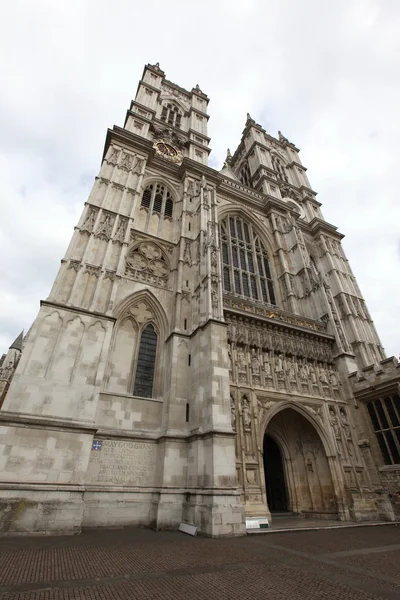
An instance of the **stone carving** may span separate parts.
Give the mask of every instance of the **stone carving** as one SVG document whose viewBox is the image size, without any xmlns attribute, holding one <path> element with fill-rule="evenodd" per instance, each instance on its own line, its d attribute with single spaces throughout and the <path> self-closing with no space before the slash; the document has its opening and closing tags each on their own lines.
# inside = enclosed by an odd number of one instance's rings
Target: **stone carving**
<svg viewBox="0 0 400 600">
<path fill-rule="evenodd" d="M 94 235 L 99 238 L 107 241 L 110 240 L 114 221 L 115 217 L 107 213 L 103 213 L 102 220 L 97 229 Z"/>
<path fill-rule="evenodd" d="M 303 381 L 307 381 L 309 376 L 309 373 L 307 365 L 305 361 L 301 363 L 299 371 L 300 379 Z"/>
<path fill-rule="evenodd" d="M 106 270 L 104 274 L 104 280 L 109 279 L 107 280 L 114 281 L 116 275 L 116 271 Z"/>
<path fill-rule="evenodd" d="M 254 350 L 253 353 L 251 360 L 251 368 L 253 376 L 256 375 L 257 377 L 260 373 L 260 365 L 258 357 L 254 354 Z"/>
<path fill-rule="evenodd" d="M 351 427 L 347 417 L 346 411 L 344 407 L 341 407 L 339 412 L 340 414 L 340 419 L 343 431 L 344 431 L 346 439 L 349 440 L 351 439 Z"/>
<path fill-rule="evenodd" d="M 113 237 L 113 242 L 117 242 L 121 244 L 124 243 L 127 224 L 127 220 L 120 217 L 116 232 L 115 233 Z"/>
<path fill-rule="evenodd" d="M 237 351 L 237 360 L 238 370 L 241 371 L 245 371 L 246 369 L 246 359 L 244 351 L 240 349 L 240 350 Z"/>
<path fill-rule="evenodd" d="M 340 430 L 339 423 L 335 407 L 330 405 L 329 410 L 329 416 L 331 425 L 334 431 L 334 432 L 336 439 L 340 439 L 341 435 L 340 434 Z"/>
<path fill-rule="evenodd" d="M 190 266 L 192 265 L 191 252 L 191 245 L 190 241 L 185 241 L 185 245 L 183 255 L 183 260 L 184 264 L 188 264 Z"/>
<path fill-rule="evenodd" d="M 142 324 L 152 319 L 153 318 L 153 314 L 144 302 L 140 302 L 140 303 L 129 310 L 139 324 Z"/>
<path fill-rule="evenodd" d="M 339 385 L 339 381 L 337 375 L 333 369 L 330 369 L 329 372 L 329 376 L 330 384 L 333 386 L 331 387 L 337 388 Z"/>
<path fill-rule="evenodd" d="M 156 286 L 166 287 L 168 282 L 169 268 L 164 258 L 160 249 L 153 242 L 144 242 L 129 252 L 126 258 L 125 270 L 125 274 L 135 279 L 158 285 Z"/>
<path fill-rule="evenodd" d="M 72 269 L 76 272 L 78 272 L 80 269 L 82 265 L 81 266 L 81 261 L 71 259 L 68 263 L 67 266 L 68 269 Z"/>
<path fill-rule="evenodd" d="M 295 381 L 296 379 L 296 366 L 297 366 L 293 359 L 289 361 L 287 367 L 287 373 L 290 381 Z"/>
<path fill-rule="evenodd" d="M 118 157 L 120 152 L 118 149 L 113 146 L 111 146 L 108 158 L 106 160 L 109 164 L 116 165 L 118 161 Z"/>
<path fill-rule="evenodd" d="M 0 367 L 0 380 L 5 381 L 10 381 L 12 377 L 15 367 L 13 362 L 9 361 L 5 366 Z"/>
<path fill-rule="evenodd" d="M 271 365 L 269 352 L 265 352 L 264 355 L 264 370 L 265 376 L 266 378 L 270 378 L 272 377 L 271 370 Z"/>
<path fill-rule="evenodd" d="M 230 397 L 231 417 L 232 430 L 236 431 L 236 403 L 233 395 L 231 393 Z"/>
<path fill-rule="evenodd" d="M 84 273 L 88 273 L 90 277 L 91 276 L 95 276 L 97 278 L 100 276 L 101 272 L 101 268 L 100 266 L 86 265 L 85 268 Z"/>
<path fill-rule="evenodd" d="M 284 362 L 281 355 L 279 354 L 275 356 L 275 372 L 277 373 L 278 377 L 283 377 L 284 373 Z"/>
<path fill-rule="evenodd" d="M 309 372 L 309 377 L 312 385 L 316 385 L 317 383 L 317 381 L 314 367 L 311 365 L 310 365 L 308 370 Z"/>
<path fill-rule="evenodd" d="M 250 403 L 248 398 L 245 394 L 242 398 L 242 405 L 243 425 L 245 430 L 250 430 L 251 428 L 251 416 Z"/>
<path fill-rule="evenodd" d="M 268 309 L 252 305 L 240 300 L 230 298 L 226 295 L 224 298 L 224 306 L 227 308 L 239 309 L 248 312 L 254 313 L 267 318 L 277 320 L 282 322 L 299 326 L 314 330 L 315 331 L 324 331 L 325 327 L 322 323 L 312 322 L 284 314 L 277 309 Z"/>
<path fill-rule="evenodd" d="M 320 382 L 324 385 L 329 385 L 329 384 L 325 370 L 321 364 L 318 365 L 319 371 L 319 378 Z"/>
<path fill-rule="evenodd" d="M 133 162 L 133 156 L 130 154 L 123 152 L 122 153 L 122 157 L 120 162 L 119 167 L 129 171 L 131 169 Z"/>
<path fill-rule="evenodd" d="M 93 233 L 93 231 L 98 210 L 91 208 L 90 207 L 89 213 L 80 230 L 81 233 Z"/>
<path fill-rule="evenodd" d="M 218 308 L 219 302 L 218 280 L 218 275 L 212 273 L 211 278 L 211 297 L 213 312 L 214 316 L 216 316 L 216 309 Z"/>
<path fill-rule="evenodd" d="M 322 407 L 323 406 L 312 404 L 303 403 L 303 406 L 307 407 L 308 410 L 315 416 L 322 421 L 323 421 Z"/>
</svg>

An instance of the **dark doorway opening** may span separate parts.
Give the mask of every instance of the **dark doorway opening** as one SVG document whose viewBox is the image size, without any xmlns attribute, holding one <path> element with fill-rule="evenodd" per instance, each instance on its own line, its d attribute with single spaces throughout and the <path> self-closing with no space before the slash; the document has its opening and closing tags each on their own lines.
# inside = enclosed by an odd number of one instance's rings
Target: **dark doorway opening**
<svg viewBox="0 0 400 600">
<path fill-rule="evenodd" d="M 265 434 L 263 447 L 264 453 L 264 468 L 266 484 L 266 489 L 268 505 L 271 512 L 284 512 L 288 510 L 287 494 L 283 464 L 281 452 L 278 445 L 273 438 Z"/>
</svg>

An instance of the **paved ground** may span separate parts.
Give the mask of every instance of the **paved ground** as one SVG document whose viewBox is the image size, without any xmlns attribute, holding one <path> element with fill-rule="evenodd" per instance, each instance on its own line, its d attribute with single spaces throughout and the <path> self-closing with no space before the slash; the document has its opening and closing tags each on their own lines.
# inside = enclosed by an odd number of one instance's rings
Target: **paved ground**
<svg viewBox="0 0 400 600">
<path fill-rule="evenodd" d="M 389 525 L 384 526 L 268 534 L 229 539 L 192 538 L 176 532 L 155 532 L 148 530 L 115 530 L 87 532 L 77 537 L 6 538 L 0 539 L 0 599 L 33 600 L 117 599 L 122 600 L 230 600 L 236 598 L 243 600 L 347 600 L 400 599 L 400 526 Z"/>
</svg>

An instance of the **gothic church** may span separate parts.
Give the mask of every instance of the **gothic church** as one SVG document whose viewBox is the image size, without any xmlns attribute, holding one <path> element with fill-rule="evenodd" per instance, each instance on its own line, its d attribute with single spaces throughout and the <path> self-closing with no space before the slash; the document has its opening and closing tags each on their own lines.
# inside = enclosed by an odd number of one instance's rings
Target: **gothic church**
<svg viewBox="0 0 400 600">
<path fill-rule="evenodd" d="M 123 126 L 108 130 L 101 167 L 50 292 L 26 337 L 19 336 L 2 361 L 0 372 L 0 531 L 5 532 L 78 532 L 84 527 L 137 525 L 176 529 L 182 520 L 196 525 L 202 533 L 215 536 L 244 534 L 246 517 L 265 517 L 272 523 L 276 514 L 286 512 L 316 519 L 393 521 L 400 516 L 400 368 L 395 358 L 387 358 L 341 244 L 342 234 L 322 217 L 321 207 L 300 159 L 298 148 L 280 133 L 276 140 L 248 115 L 239 145 L 233 155 L 229 152 L 221 172 L 209 167 L 208 97 L 197 85 L 190 92 L 167 80 L 159 65 L 146 65 Z"/>
</svg>

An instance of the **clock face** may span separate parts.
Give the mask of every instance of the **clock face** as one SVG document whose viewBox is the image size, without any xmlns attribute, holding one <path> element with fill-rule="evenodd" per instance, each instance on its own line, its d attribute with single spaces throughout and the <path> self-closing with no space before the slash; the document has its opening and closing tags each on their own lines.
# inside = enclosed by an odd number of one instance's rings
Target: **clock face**
<svg viewBox="0 0 400 600">
<path fill-rule="evenodd" d="M 167 157 L 175 158 L 178 154 L 177 150 L 172 146 L 164 142 L 160 142 L 156 144 L 157 151 Z"/>
</svg>

